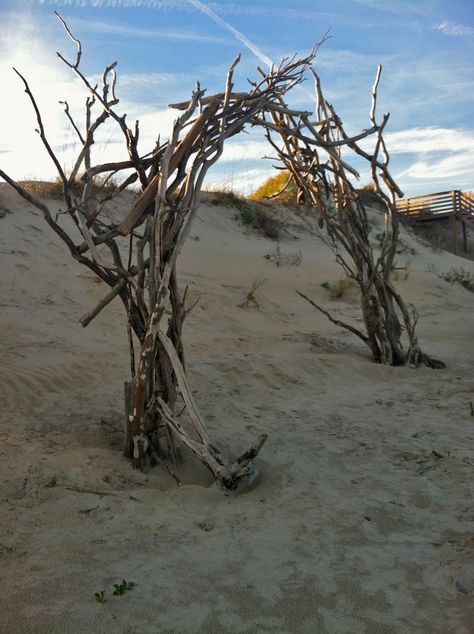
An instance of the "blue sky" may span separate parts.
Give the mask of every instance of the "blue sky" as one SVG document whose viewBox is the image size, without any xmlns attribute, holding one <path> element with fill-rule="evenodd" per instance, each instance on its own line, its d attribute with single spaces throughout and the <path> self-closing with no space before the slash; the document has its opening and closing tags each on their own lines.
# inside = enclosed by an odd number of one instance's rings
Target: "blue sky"
<svg viewBox="0 0 474 634">
<path fill-rule="evenodd" d="M 55 56 L 57 50 L 73 59 L 75 50 L 53 13 L 57 9 L 83 43 L 83 71 L 90 77 L 98 76 L 109 62 L 118 60 L 119 111 L 127 113 L 129 122 L 141 119 L 143 153 L 150 150 L 159 133 L 165 139 L 176 114 L 166 104 L 187 99 L 197 79 L 211 93 L 223 89 L 227 68 L 239 51 L 243 58 L 236 71 L 236 88 L 245 88 L 247 78 L 256 78 L 256 66 L 295 53 L 306 54 L 329 28 L 331 37 L 319 51 L 315 64 L 328 97 L 346 125 L 347 130 L 354 133 L 369 126 L 370 92 L 378 63 L 384 65 L 379 97 L 379 117 L 386 112 L 392 113 L 386 137 L 393 173 L 407 196 L 451 189 L 474 190 L 474 0 L 234 0 L 42 0 L 0 1 L 0 71 L 3 84 L 0 125 L 0 166 L 15 177 L 54 177 L 54 171 L 34 131 L 36 123 L 19 80 L 10 68 L 15 65 L 30 81 L 42 111 L 49 136 L 66 168 L 72 165 L 71 153 L 79 147 L 57 101 L 67 99 L 79 118 L 84 97 L 80 84 Z M 272 173 L 272 161 L 262 158 L 270 152 L 259 132 L 252 131 L 229 142 L 221 161 L 208 173 L 207 186 L 225 185 L 247 193 Z M 97 159 L 122 158 L 123 152 L 111 126 L 107 126 L 95 148 Z M 304 90 L 296 90 L 290 100 L 293 106 L 311 110 L 311 81 Z M 362 184 L 368 180 L 368 171 L 359 163 Z"/>
</svg>

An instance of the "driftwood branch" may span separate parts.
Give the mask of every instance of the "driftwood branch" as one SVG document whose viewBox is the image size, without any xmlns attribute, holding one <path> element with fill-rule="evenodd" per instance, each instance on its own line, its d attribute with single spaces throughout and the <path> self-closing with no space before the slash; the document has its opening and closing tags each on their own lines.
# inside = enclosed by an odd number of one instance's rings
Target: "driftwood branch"
<svg viewBox="0 0 474 634">
<path fill-rule="evenodd" d="M 366 345 L 368 342 L 368 338 L 360 331 L 354 327 L 347 323 L 333 317 L 328 311 L 324 309 L 300 291 L 296 291 L 298 295 L 299 295 L 308 302 L 315 308 L 327 317 L 330 321 L 336 325 L 341 327 L 351 332 L 361 339 Z"/>
<path fill-rule="evenodd" d="M 158 141 L 152 149 L 143 155 L 138 151 L 139 123 L 128 127 L 125 114 L 118 113 L 116 61 L 107 66 L 102 74 L 100 85 L 92 85 L 81 70 L 82 46 L 61 16 L 57 14 L 68 36 L 76 46 L 76 57 L 69 61 L 58 52 L 58 56 L 88 90 L 84 131 L 73 121 L 66 101 L 65 112 L 82 145 L 76 157 L 71 175 L 67 178 L 48 140 L 38 106 L 25 78 L 18 72 L 34 110 L 41 139 L 61 178 L 66 211 L 74 224 L 74 239 L 42 202 L 31 196 L 0 170 L 0 174 L 24 197 L 40 209 L 49 225 L 65 243 L 76 260 L 93 272 L 111 288 L 98 303 L 79 320 L 85 327 L 118 296 L 125 309 L 127 342 L 130 355 L 130 379 L 126 383 L 125 454 L 137 468 L 144 468 L 151 458 L 165 462 L 174 456 L 173 439 L 179 438 L 210 470 L 223 488 L 234 489 L 254 474 L 254 461 L 267 438 L 263 435 L 235 461 L 226 458 L 206 426 L 188 382 L 182 336 L 183 322 L 188 312 L 178 284 L 178 257 L 198 211 L 202 186 L 208 170 L 220 157 L 227 139 L 254 125 L 262 126 L 270 144 L 288 168 L 300 191 L 315 205 L 324 201 L 323 216 L 335 236 L 348 246 L 353 245 L 354 236 L 339 234 L 333 218 L 342 218 L 343 208 L 356 219 L 357 235 L 365 233 L 364 224 L 353 204 L 353 191 L 345 173 L 357 175 L 357 170 L 340 157 L 343 148 L 358 148 L 359 141 L 374 134 L 379 136 L 379 153 L 372 164 L 388 178 L 388 159 L 383 143 L 383 126 L 374 121 L 368 129 L 356 135 L 346 135 L 335 112 L 318 91 L 319 107 L 314 115 L 288 108 L 284 98 L 287 92 L 300 84 L 311 67 L 319 45 L 308 56 L 288 58 L 266 72 L 260 69 L 257 81 L 251 82 L 248 92 L 236 92 L 233 85 L 239 57 L 229 67 L 223 91 L 207 97 L 198 82 L 189 101 L 174 105 L 180 112 L 165 143 Z M 93 148 L 95 135 L 106 120 L 114 125 L 127 150 L 128 160 L 94 164 Z M 104 203 L 115 195 L 107 179 L 116 173 L 121 181 L 118 191 L 138 179 L 142 192 L 122 217 L 105 222 Z M 105 177 L 100 197 L 94 187 L 94 179 L 99 174 Z M 175 413 L 183 403 L 187 415 L 182 417 Z M 331 195 L 339 206 L 334 213 L 330 201 Z M 366 268 L 366 252 L 357 255 Z M 318 187 L 323 185 L 326 196 L 324 200 Z M 78 231 L 82 236 L 80 244 L 76 244 Z M 327 158 L 319 161 L 319 152 Z M 361 338 L 365 335 L 352 328 Z"/>
<path fill-rule="evenodd" d="M 392 365 L 423 364 L 431 365 L 427 356 L 421 352 L 415 332 L 416 320 L 391 282 L 391 277 L 398 236 L 398 219 L 395 204 L 396 196 L 404 195 L 388 171 L 390 158 L 383 134 L 389 118 L 387 113 L 379 124 L 376 117 L 377 93 L 382 72 L 379 65 L 373 86 L 370 113 L 370 127 L 357 134 L 348 135 L 334 108 L 325 98 L 319 77 L 313 68 L 309 69 L 314 81 L 316 101 L 315 119 L 322 123 L 314 127 L 305 111 L 296 114 L 285 110 L 280 99 L 278 110 L 272 103 L 257 113 L 253 123 L 262 127 L 266 137 L 297 186 L 299 201 L 305 202 L 315 209 L 325 230 L 326 242 L 334 251 L 337 261 L 357 284 L 360 291 L 365 333 L 334 317 L 302 293 L 298 293 L 334 323 L 352 332 L 368 345 L 375 361 Z M 386 237 L 380 255 L 375 255 L 369 237 L 369 224 L 365 205 L 350 176 L 358 174 L 350 163 L 351 153 L 364 158 L 369 163 L 375 189 L 386 212 Z M 374 148 L 369 151 L 361 148 L 359 142 L 372 137 Z"/>
<path fill-rule="evenodd" d="M 122 280 L 111 288 L 109 292 L 104 296 L 92 310 L 85 314 L 81 316 L 79 320 L 82 326 L 85 327 L 108 305 L 113 301 L 113 299 L 123 291 L 126 286 L 126 280 Z"/>
</svg>

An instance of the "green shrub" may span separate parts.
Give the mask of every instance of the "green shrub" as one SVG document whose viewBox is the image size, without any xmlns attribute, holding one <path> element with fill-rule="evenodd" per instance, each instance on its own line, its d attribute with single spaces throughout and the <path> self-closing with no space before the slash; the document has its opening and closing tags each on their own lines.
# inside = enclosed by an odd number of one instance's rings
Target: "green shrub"
<svg viewBox="0 0 474 634">
<path fill-rule="evenodd" d="M 239 206 L 238 212 L 234 217 L 235 220 L 239 221 L 246 226 L 253 226 L 255 219 L 251 209 L 245 206 Z"/>
<path fill-rule="evenodd" d="M 440 273 L 439 276 L 442 279 L 451 284 L 459 284 L 468 290 L 474 293 L 474 276 L 468 271 L 467 271 L 461 267 L 453 268 L 449 271 Z"/>
</svg>

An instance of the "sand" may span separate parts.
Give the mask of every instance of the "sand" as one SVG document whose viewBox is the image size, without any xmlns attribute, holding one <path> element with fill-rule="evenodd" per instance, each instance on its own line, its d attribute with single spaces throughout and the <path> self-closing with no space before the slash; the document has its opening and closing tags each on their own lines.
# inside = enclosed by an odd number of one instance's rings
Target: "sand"
<svg viewBox="0 0 474 634">
<path fill-rule="evenodd" d="M 229 455 L 240 455 L 263 431 L 270 436 L 257 461 L 261 481 L 247 493 L 226 496 L 215 487 L 206 470 L 188 455 L 180 473 L 182 488 L 159 466 L 146 473 L 134 472 L 122 455 L 122 385 L 128 374 L 128 351 L 120 302 L 111 305 L 85 330 L 77 320 L 106 290 L 72 259 L 39 214 L 4 185 L 0 185 L 1 328 L 0 339 L 0 632 L 5 634 L 174 633 L 417 633 L 468 634 L 474 631 L 474 506 L 472 492 L 474 450 L 472 317 L 474 294 L 458 285 L 449 285 L 435 273 L 461 266 L 473 274 L 474 263 L 434 249 L 402 230 L 407 252 L 396 259 L 409 270 L 400 272 L 399 288 L 407 300 L 415 302 L 420 314 L 419 335 L 423 350 L 448 364 L 445 370 L 382 367 L 373 363 L 361 342 L 330 323 L 294 292 L 300 290 L 356 325 L 360 320 L 357 293 L 351 289 L 339 300 L 320 283 L 335 283 L 342 277 L 332 255 L 317 235 L 295 217 L 280 244 L 282 254 L 302 252 L 301 264 L 277 266 L 264 257 L 275 252 L 275 243 L 238 224 L 234 208 L 204 203 L 180 259 L 181 284 L 189 284 L 189 298 L 200 300 L 185 324 L 189 380 L 211 433 Z M 113 596 L 114 585 L 124 580 L 137 584 L 122 596 Z M 258 305 L 244 301 L 256 277 L 265 279 L 254 295 Z M 382 218 L 374 212 L 371 221 L 381 229 Z M 103 591 L 107 602 L 98 603 L 93 594 Z M 119 214 L 127 201 L 122 199 L 111 212 Z"/>
</svg>

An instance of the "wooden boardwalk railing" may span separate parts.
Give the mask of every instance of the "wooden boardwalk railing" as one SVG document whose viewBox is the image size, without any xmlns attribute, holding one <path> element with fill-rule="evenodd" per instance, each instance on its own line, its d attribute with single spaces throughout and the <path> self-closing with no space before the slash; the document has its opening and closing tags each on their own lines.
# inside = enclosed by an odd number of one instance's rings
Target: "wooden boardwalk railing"
<svg viewBox="0 0 474 634">
<path fill-rule="evenodd" d="M 463 192 L 459 190 L 452 190 L 403 199 L 396 203 L 398 215 L 410 221 L 422 222 L 433 221 L 449 218 L 452 226 L 454 252 L 458 253 L 458 226 L 461 225 L 464 251 L 468 250 L 467 232 L 466 227 L 474 229 L 474 196 L 470 193 Z"/>
</svg>

